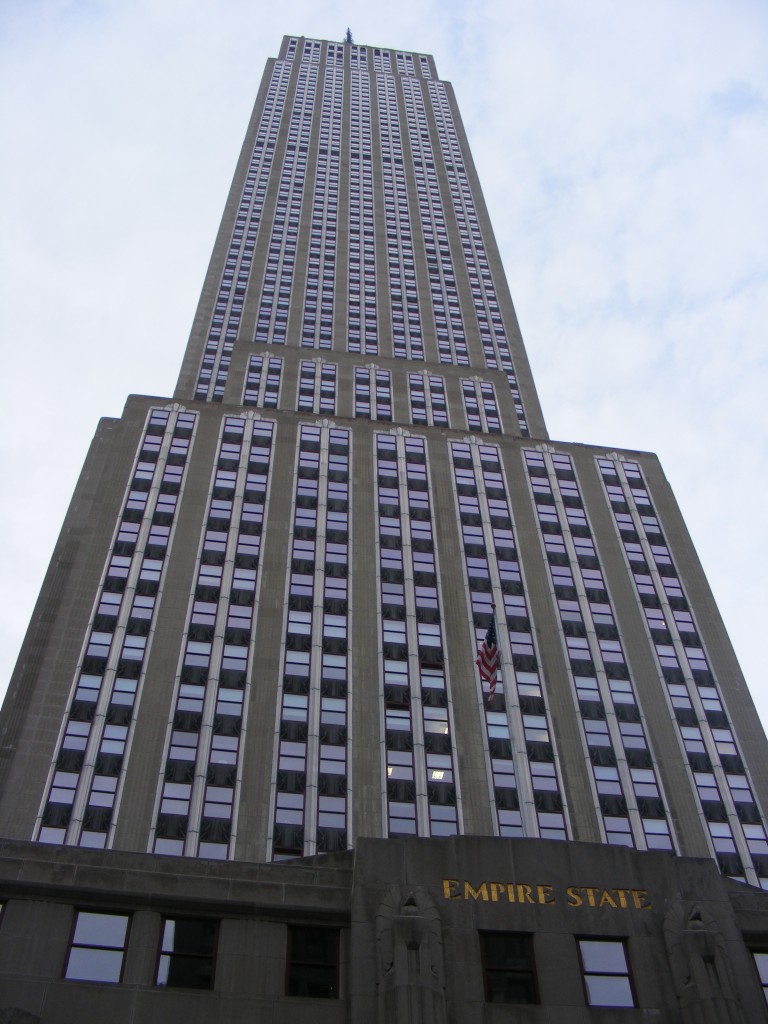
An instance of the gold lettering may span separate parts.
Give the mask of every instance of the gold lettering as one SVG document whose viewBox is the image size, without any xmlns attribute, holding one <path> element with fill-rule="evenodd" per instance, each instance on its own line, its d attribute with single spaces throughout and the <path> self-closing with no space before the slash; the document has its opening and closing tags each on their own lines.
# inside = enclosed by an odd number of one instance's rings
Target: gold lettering
<svg viewBox="0 0 768 1024">
<path fill-rule="evenodd" d="M 490 887 L 491 901 L 497 902 L 499 895 L 504 893 L 506 888 L 506 883 L 490 883 Z"/>
<path fill-rule="evenodd" d="M 633 901 L 635 908 L 640 910 L 645 909 L 652 909 L 652 904 L 648 897 L 648 891 L 644 889 L 632 889 L 631 892 Z"/>
<path fill-rule="evenodd" d="M 518 902 L 522 903 L 527 902 L 533 904 L 535 900 L 532 894 L 532 886 L 527 884 L 518 884 L 517 886 Z"/>
<path fill-rule="evenodd" d="M 574 886 L 570 886 L 566 889 L 566 893 L 568 900 L 568 906 L 575 907 L 580 907 L 583 903 L 583 899 L 578 891 L 578 887 Z"/>
<path fill-rule="evenodd" d="M 601 908 L 604 906 L 610 906 L 615 909 L 617 909 L 617 903 L 610 894 L 610 890 L 604 889 L 599 902 L 599 907 Z"/>
<path fill-rule="evenodd" d="M 553 887 L 550 885 L 537 885 L 538 902 L 541 904 L 555 904 L 555 898 L 553 894 Z"/>
<path fill-rule="evenodd" d="M 506 899 L 508 903 L 552 905 L 557 904 L 557 894 L 552 884 L 533 884 L 509 882 L 481 882 L 476 888 L 467 880 L 444 878 L 442 882 L 443 898 L 449 900 L 462 899 L 497 903 Z M 565 888 L 566 906 L 574 908 L 581 907 L 622 909 L 633 908 L 638 910 L 653 909 L 647 889 L 614 888 L 610 889 L 593 886 L 578 886 L 572 885 Z"/>
<path fill-rule="evenodd" d="M 461 894 L 458 880 L 452 879 L 443 879 L 443 897 L 446 899 L 456 899 L 460 898 Z"/>
<path fill-rule="evenodd" d="M 471 897 L 476 900 L 481 898 L 486 902 L 488 899 L 487 883 L 484 881 L 476 891 L 467 880 L 464 883 L 464 899 L 466 900 Z"/>
</svg>

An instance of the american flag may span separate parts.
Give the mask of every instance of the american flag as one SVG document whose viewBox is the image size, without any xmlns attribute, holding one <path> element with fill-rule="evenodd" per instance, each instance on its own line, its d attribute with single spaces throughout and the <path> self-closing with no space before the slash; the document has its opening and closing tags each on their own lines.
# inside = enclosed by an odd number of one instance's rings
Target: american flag
<svg viewBox="0 0 768 1024">
<path fill-rule="evenodd" d="M 488 702 L 492 701 L 495 692 L 499 662 L 499 655 L 495 622 L 495 617 L 489 627 L 484 640 L 479 649 L 476 661 L 481 677 L 489 682 L 490 688 Z"/>
</svg>

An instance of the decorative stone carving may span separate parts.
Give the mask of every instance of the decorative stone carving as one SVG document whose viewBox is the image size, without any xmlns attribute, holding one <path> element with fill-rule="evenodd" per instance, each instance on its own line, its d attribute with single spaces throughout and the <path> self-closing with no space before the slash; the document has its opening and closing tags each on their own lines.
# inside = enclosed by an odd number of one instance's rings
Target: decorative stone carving
<svg viewBox="0 0 768 1024">
<path fill-rule="evenodd" d="M 747 1024 L 731 980 L 732 976 L 729 954 L 719 924 L 710 911 L 700 904 L 681 901 L 675 903 L 666 915 L 664 931 L 676 991 L 680 1002 L 682 1024 Z"/>
<path fill-rule="evenodd" d="M 446 1024 L 444 965 L 441 924 L 437 908 L 421 886 L 406 891 L 392 885 L 382 901 L 376 915 L 379 1021 L 383 1024 Z"/>
<path fill-rule="evenodd" d="M 40 1017 L 22 1009 L 16 1008 L 0 1008 L 0 1024 L 40 1024 Z"/>
</svg>

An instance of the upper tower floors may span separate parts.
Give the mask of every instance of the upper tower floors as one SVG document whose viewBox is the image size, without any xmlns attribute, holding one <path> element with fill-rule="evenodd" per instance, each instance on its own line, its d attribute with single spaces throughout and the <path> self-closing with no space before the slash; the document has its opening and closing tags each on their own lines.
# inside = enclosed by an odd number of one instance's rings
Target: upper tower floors
<svg viewBox="0 0 768 1024">
<path fill-rule="evenodd" d="M 178 399 L 239 403 L 254 349 L 266 344 L 276 353 L 295 347 L 310 358 L 407 365 L 420 372 L 435 367 L 494 378 L 494 386 L 513 395 L 506 419 L 506 431 L 545 438 L 546 429 L 505 275 L 451 84 L 439 80 L 431 56 L 285 36 L 279 58 L 266 66 L 228 195 L 174 395 Z"/>
</svg>

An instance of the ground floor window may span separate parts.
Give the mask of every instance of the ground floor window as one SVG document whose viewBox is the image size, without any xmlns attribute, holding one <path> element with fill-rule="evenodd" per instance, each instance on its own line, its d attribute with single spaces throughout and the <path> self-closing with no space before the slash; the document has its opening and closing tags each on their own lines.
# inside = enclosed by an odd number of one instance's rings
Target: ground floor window
<svg viewBox="0 0 768 1024">
<path fill-rule="evenodd" d="M 486 1001 L 496 1003 L 518 1004 L 537 1003 L 538 998 L 533 959 L 533 944 L 531 935 L 522 933 L 500 932 L 481 932 L 480 937 Z"/>
<path fill-rule="evenodd" d="M 64 974 L 66 979 L 110 983 L 118 983 L 121 979 L 129 922 L 129 915 L 77 911 Z"/>
<path fill-rule="evenodd" d="M 218 923 L 209 919 L 179 918 L 166 918 L 164 922 L 156 982 L 160 986 L 200 989 L 213 988 L 214 958 Z"/>
<path fill-rule="evenodd" d="M 287 995 L 320 998 L 338 998 L 339 992 L 339 929 L 317 927 L 289 926 L 288 933 L 286 991 Z"/>
<path fill-rule="evenodd" d="M 631 982 L 625 944 L 623 940 L 582 938 L 578 940 L 578 944 L 587 1003 L 591 1006 L 603 1006 L 632 1007 L 636 1005 Z"/>
<path fill-rule="evenodd" d="M 768 951 L 761 951 L 753 950 L 752 955 L 755 963 L 766 1002 L 768 1002 Z"/>
</svg>

